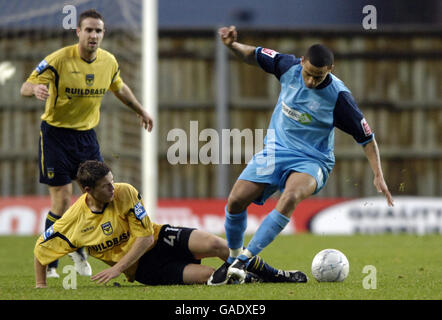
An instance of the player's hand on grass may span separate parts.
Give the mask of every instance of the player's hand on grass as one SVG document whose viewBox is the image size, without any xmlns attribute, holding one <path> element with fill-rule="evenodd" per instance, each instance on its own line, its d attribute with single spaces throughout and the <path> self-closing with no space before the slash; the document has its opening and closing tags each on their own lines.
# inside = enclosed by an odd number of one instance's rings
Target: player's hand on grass
<svg viewBox="0 0 442 320">
<path fill-rule="evenodd" d="M 237 41 L 237 33 L 236 28 L 235 26 L 232 26 L 228 27 L 223 27 L 218 30 L 218 32 L 220 36 L 222 41 L 225 45 L 229 47 L 231 46 L 233 42 Z"/>
<path fill-rule="evenodd" d="M 95 281 L 98 283 L 106 283 L 112 279 L 118 277 L 121 273 L 120 271 L 113 267 L 106 269 L 91 277 L 91 280 Z"/>
<path fill-rule="evenodd" d="M 48 87 L 47 89 L 46 85 L 40 84 L 35 86 L 34 85 L 33 92 L 35 97 L 40 100 L 45 101 L 49 96 Z"/>
<path fill-rule="evenodd" d="M 392 207 L 393 206 L 394 206 L 393 198 L 390 192 L 389 191 L 384 179 L 381 177 L 375 177 L 374 180 L 374 185 L 379 193 L 383 193 L 385 195 L 388 205 Z"/>
</svg>

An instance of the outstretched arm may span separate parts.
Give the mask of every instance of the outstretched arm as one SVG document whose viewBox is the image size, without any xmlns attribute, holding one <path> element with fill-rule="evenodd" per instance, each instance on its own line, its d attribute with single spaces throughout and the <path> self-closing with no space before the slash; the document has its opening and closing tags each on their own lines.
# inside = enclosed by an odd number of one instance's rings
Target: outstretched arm
<svg viewBox="0 0 442 320">
<path fill-rule="evenodd" d="M 131 89 L 124 83 L 122 87 L 119 91 L 113 91 L 114 95 L 127 106 L 137 113 L 137 114 L 140 119 L 141 125 L 151 133 L 153 126 L 153 121 L 148 112 L 144 109 L 140 103 L 136 98 Z"/>
<path fill-rule="evenodd" d="M 385 195 L 387 202 L 390 207 L 394 205 L 392 196 L 388 189 L 388 187 L 384 179 L 381 166 L 379 150 L 375 139 L 373 137 L 373 140 L 365 145 L 364 146 L 364 151 L 369 162 L 372 170 L 374 174 L 374 179 L 373 183 L 379 193 L 383 193 Z"/>
<path fill-rule="evenodd" d="M 218 30 L 218 32 L 223 43 L 238 57 L 243 61 L 248 64 L 253 65 L 258 65 L 258 64 L 255 58 L 255 53 L 256 47 L 243 44 L 237 42 L 237 32 L 235 26 L 228 27 L 223 27 Z"/>
<path fill-rule="evenodd" d="M 90 278 L 94 281 L 97 281 L 97 283 L 106 283 L 112 279 L 118 276 L 127 269 L 131 266 L 151 247 L 154 242 L 153 236 L 146 237 L 137 237 L 131 248 L 123 258 L 117 263 L 110 268 L 106 269 Z"/>
</svg>

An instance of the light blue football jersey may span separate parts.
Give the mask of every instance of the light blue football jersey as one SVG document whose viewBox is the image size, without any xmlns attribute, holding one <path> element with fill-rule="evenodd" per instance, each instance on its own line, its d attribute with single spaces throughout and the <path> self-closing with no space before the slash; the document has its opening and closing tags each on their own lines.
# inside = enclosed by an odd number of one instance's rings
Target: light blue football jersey
<svg viewBox="0 0 442 320">
<path fill-rule="evenodd" d="M 301 73 L 302 69 L 299 59 L 291 55 L 281 54 L 275 51 L 258 47 L 255 52 L 258 63 L 266 71 L 272 73 L 281 81 L 281 91 L 270 122 L 268 130 L 274 130 L 274 141 L 269 141 L 269 133 L 266 137 L 265 144 L 274 142 L 276 147 L 286 148 L 318 161 L 329 171 L 333 168 L 335 160 L 334 153 L 334 130 L 335 126 L 352 135 L 358 143 L 365 144 L 372 140 L 373 135 L 361 112 L 356 105 L 349 90 L 340 79 L 331 74 L 316 88 L 312 89 L 306 87 Z"/>
</svg>

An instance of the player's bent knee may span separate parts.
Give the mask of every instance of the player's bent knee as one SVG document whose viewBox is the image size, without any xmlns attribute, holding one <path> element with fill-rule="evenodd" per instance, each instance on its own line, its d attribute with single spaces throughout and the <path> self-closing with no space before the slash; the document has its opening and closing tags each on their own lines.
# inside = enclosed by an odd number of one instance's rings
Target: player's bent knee
<svg viewBox="0 0 442 320">
<path fill-rule="evenodd" d="M 286 197 L 288 201 L 295 204 L 296 205 L 307 198 L 312 194 L 310 191 L 301 189 L 297 189 L 293 190 L 286 190 L 283 194 L 282 196 Z"/>
<path fill-rule="evenodd" d="M 233 194 L 230 194 L 227 201 L 227 208 L 228 212 L 234 214 L 243 212 L 247 207 L 250 204 L 243 199 Z"/>
<path fill-rule="evenodd" d="M 62 213 L 68 209 L 70 205 L 71 197 L 70 195 L 62 194 L 59 195 L 61 196 L 53 198 L 53 204 L 59 208 L 62 212 Z"/>
<path fill-rule="evenodd" d="M 203 284 L 207 283 L 208 280 L 215 270 L 215 268 L 203 265 L 192 264 L 188 264 L 184 269 L 183 274 L 183 282 L 186 284 Z"/>
<path fill-rule="evenodd" d="M 307 197 L 302 194 L 303 193 L 297 192 L 284 192 L 281 196 L 278 202 L 278 206 L 280 211 L 290 215 L 298 204 Z"/>
<path fill-rule="evenodd" d="M 282 194 L 279 201 L 283 206 L 295 206 L 298 200 L 298 198 L 295 194 L 287 192 L 287 193 Z"/>
<path fill-rule="evenodd" d="M 223 239 L 213 236 L 209 241 L 210 251 L 214 253 L 214 256 L 221 257 L 225 257 L 227 258 L 229 254 L 229 250 L 227 244 L 227 242 Z"/>
</svg>

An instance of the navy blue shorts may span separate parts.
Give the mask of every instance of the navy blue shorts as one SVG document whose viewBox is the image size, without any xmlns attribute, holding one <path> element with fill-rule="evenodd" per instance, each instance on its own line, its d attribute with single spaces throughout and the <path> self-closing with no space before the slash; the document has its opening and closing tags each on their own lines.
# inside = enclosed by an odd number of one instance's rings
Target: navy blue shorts
<svg viewBox="0 0 442 320">
<path fill-rule="evenodd" d="M 39 157 L 40 183 L 46 184 L 50 186 L 62 186 L 70 183 L 75 180 L 78 168 L 81 163 L 87 160 L 96 160 L 103 161 L 100 150 L 95 131 L 92 129 L 84 131 L 55 127 L 50 125 L 43 120 L 41 126 L 39 144 Z"/>
<path fill-rule="evenodd" d="M 184 284 L 183 279 L 183 272 L 185 267 L 189 264 L 201 264 L 201 260 L 195 259 L 188 247 L 190 235 L 195 228 L 173 227 L 167 224 L 162 226 L 159 235 L 157 243 L 154 248 L 145 253 L 139 260 L 135 280 L 146 285 L 171 285 Z"/>
</svg>

